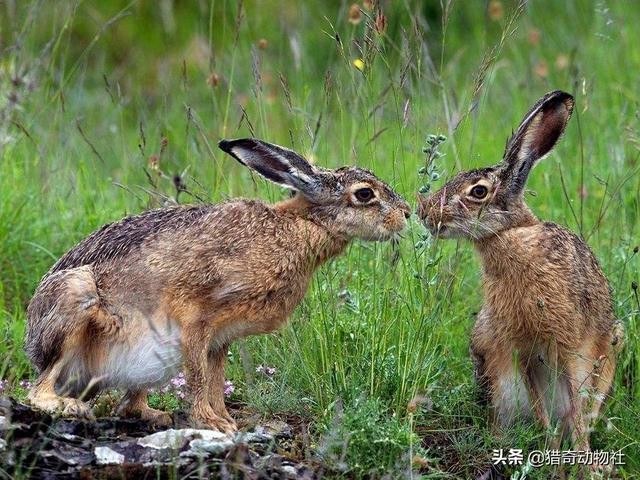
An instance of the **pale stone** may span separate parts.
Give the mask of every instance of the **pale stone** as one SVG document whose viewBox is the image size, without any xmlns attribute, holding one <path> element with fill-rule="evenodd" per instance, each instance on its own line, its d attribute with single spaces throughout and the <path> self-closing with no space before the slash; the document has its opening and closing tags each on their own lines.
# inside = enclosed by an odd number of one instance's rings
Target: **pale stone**
<svg viewBox="0 0 640 480">
<path fill-rule="evenodd" d="M 94 453 L 96 457 L 96 464 L 101 465 L 120 464 L 124 463 L 125 457 L 121 454 L 108 447 L 101 446 L 99 447 L 95 447 Z"/>
<path fill-rule="evenodd" d="M 200 456 L 205 456 L 209 454 L 219 455 L 230 449 L 234 444 L 230 439 L 222 440 L 213 440 L 195 439 L 189 442 L 189 447 L 190 447 L 188 452 L 189 456 L 193 455 Z"/>
<path fill-rule="evenodd" d="M 164 449 L 168 448 L 175 449 L 179 449 L 185 444 L 188 439 L 197 438 L 204 440 L 212 441 L 216 440 L 221 441 L 229 439 L 228 435 L 215 430 L 197 429 L 188 429 L 170 429 L 152 434 L 138 439 L 138 444 L 144 447 L 159 449 Z"/>
</svg>

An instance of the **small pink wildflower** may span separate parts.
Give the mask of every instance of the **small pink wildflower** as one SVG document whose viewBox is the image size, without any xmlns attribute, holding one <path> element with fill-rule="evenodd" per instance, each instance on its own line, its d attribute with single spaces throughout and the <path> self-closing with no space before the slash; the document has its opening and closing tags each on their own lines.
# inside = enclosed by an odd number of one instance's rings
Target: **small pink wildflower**
<svg viewBox="0 0 640 480">
<path fill-rule="evenodd" d="M 4 391 L 8 385 L 8 380 L 2 379 L 0 379 L 0 393 Z"/>
<path fill-rule="evenodd" d="M 31 389 L 32 388 L 32 384 L 30 381 L 26 380 L 23 380 L 19 382 L 20 387 L 27 389 Z"/>
<path fill-rule="evenodd" d="M 262 365 L 259 365 L 256 369 L 256 373 L 262 373 L 270 377 L 274 375 L 276 372 L 276 368 L 274 367 L 270 367 Z"/>
<path fill-rule="evenodd" d="M 178 388 L 183 386 L 186 385 L 186 381 L 184 377 L 176 377 L 172 379 L 171 378 L 171 383 L 174 387 Z"/>
<path fill-rule="evenodd" d="M 170 380 L 171 385 L 176 388 L 178 388 L 182 387 L 186 385 L 186 380 L 184 372 L 179 372 L 175 377 Z"/>
<path fill-rule="evenodd" d="M 183 388 L 187 385 L 186 377 L 184 372 L 178 372 L 176 376 L 172 378 L 163 386 L 155 388 L 150 388 L 147 390 L 151 393 L 172 394 L 181 399 L 186 399 L 186 393 Z"/>
<path fill-rule="evenodd" d="M 233 393 L 235 391 L 235 387 L 232 382 L 227 380 L 224 384 L 224 394 L 226 397 L 230 397 Z"/>
</svg>

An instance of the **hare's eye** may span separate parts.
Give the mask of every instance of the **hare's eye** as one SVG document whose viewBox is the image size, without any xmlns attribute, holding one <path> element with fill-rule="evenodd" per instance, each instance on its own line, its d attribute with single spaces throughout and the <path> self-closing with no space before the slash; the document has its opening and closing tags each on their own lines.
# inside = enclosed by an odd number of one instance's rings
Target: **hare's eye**
<svg viewBox="0 0 640 480">
<path fill-rule="evenodd" d="M 471 196 L 472 196 L 478 199 L 483 199 L 487 196 L 488 191 L 487 187 L 483 185 L 475 185 L 471 190 L 470 192 Z"/>
<path fill-rule="evenodd" d="M 361 188 L 355 191 L 355 195 L 356 199 L 360 202 L 367 202 L 373 199 L 374 197 L 374 193 L 372 189 L 370 188 Z"/>
</svg>

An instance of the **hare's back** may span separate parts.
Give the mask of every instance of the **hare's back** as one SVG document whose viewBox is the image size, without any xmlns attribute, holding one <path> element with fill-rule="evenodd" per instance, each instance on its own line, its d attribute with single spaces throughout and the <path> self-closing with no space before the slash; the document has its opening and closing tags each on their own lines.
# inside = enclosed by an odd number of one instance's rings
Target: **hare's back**
<svg viewBox="0 0 640 480">
<path fill-rule="evenodd" d="M 540 248 L 544 250 L 548 259 L 552 262 L 559 265 L 565 265 L 567 269 L 573 273 L 567 280 L 582 280 L 602 287 L 606 287 L 606 280 L 603 274 L 600 266 L 595 256 L 590 248 L 583 239 L 571 231 L 563 227 L 552 222 L 546 222 L 542 224 L 542 234 L 539 243 Z"/>
<path fill-rule="evenodd" d="M 91 234 L 62 256 L 50 270 L 45 278 L 58 271 L 94 264 L 96 265 L 127 256 L 139 249 L 142 244 L 154 236 L 175 231 L 183 231 L 203 221 L 206 216 L 223 205 L 199 205 L 178 206 L 147 211 L 137 215 L 127 217 L 119 221 L 107 224 Z"/>
<path fill-rule="evenodd" d="M 592 251 L 582 238 L 569 230 L 552 222 L 545 222 L 542 226 L 542 235 L 538 246 L 545 251 L 545 256 L 551 264 L 557 268 L 556 272 L 563 273 L 562 277 L 558 278 L 558 282 L 566 283 L 574 296 L 574 300 L 584 315 L 601 319 L 613 319 L 611 301 L 608 283 L 596 258 Z"/>
</svg>

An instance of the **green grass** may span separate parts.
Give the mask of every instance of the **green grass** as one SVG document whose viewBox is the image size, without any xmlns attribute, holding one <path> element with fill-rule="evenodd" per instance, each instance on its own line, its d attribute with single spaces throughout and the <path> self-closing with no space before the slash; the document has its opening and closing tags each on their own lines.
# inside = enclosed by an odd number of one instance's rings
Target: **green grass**
<svg viewBox="0 0 640 480">
<path fill-rule="evenodd" d="M 596 253 L 610 281 L 617 316 L 625 323 L 628 338 L 619 358 L 615 387 L 592 439 L 593 449 L 624 450 L 627 464 L 618 471 L 623 478 L 635 478 L 640 471 L 639 300 L 631 281 L 638 281 L 640 229 L 640 98 L 637 74 L 640 68 L 640 8 L 630 3 L 597 1 L 533 2 L 522 8 L 504 0 L 501 11 L 482 2 L 445 2 L 445 16 L 439 2 L 397 1 L 383 4 L 388 27 L 382 35 L 373 30 L 375 13 L 366 12 L 357 26 L 347 22 L 348 2 L 244 1 L 213 0 L 197 2 L 8 2 L 0 3 L 0 322 L 5 341 L 0 344 L 0 376 L 14 383 L 32 374 L 22 349 L 26 305 L 41 276 L 58 257 L 98 226 L 157 205 L 177 196 L 172 177 L 181 173 L 189 192 L 180 193 L 179 202 L 216 201 L 239 195 L 277 201 L 286 193 L 250 173 L 214 147 L 221 137 L 254 136 L 294 148 L 323 166 L 354 164 L 372 169 L 414 204 L 415 193 L 428 181 L 417 171 L 425 165 L 424 143 L 428 134 L 445 134 L 433 189 L 458 170 L 498 162 L 506 139 L 531 104 L 550 89 L 562 88 L 576 95 L 577 109 L 559 148 L 532 173 L 527 200 L 536 214 L 582 233 Z M 336 460 L 347 476 L 409 472 L 412 452 L 427 460 L 422 472 L 430 478 L 467 478 L 483 469 L 495 448 L 544 448 L 544 432 L 524 425 L 498 438 L 491 434 L 486 411 L 476 403 L 468 354 L 469 331 L 482 302 L 478 260 L 467 242 L 431 242 L 415 219 L 399 247 L 398 261 L 390 244 L 353 244 L 346 255 L 318 271 L 305 299 L 284 331 L 235 344 L 226 375 L 238 386 L 237 395 L 254 408 L 266 411 L 305 411 L 311 420 L 318 450 Z M 257 364 L 275 365 L 279 373 L 266 383 L 252 372 Z M 414 413 L 407 407 L 415 396 L 428 397 Z M 549 467 L 531 471 L 528 478 L 549 478 Z M 151 156 L 159 156 L 160 176 L 150 165 Z M 335 438 L 344 440 L 337 455 Z M 352 63 L 361 58 L 363 71 Z"/>
</svg>

